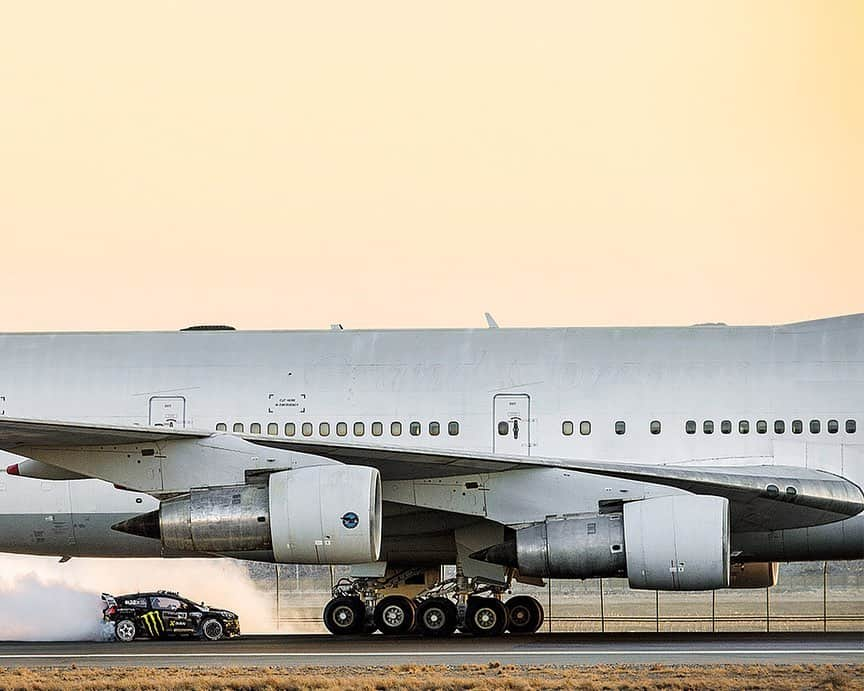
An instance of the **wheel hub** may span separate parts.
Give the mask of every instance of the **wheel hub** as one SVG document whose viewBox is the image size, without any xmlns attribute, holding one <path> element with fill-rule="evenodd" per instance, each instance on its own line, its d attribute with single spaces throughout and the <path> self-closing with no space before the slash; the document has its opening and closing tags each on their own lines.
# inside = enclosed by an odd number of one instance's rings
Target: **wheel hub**
<svg viewBox="0 0 864 691">
<path fill-rule="evenodd" d="M 385 608 L 382 614 L 384 622 L 388 625 L 395 628 L 403 624 L 405 620 L 405 613 L 402 608 L 394 605 Z"/>
<path fill-rule="evenodd" d="M 354 617 L 354 611 L 349 607 L 344 606 L 336 609 L 337 610 L 333 613 L 333 617 L 337 624 L 343 627 L 349 626 L 353 623 Z"/>
<path fill-rule="evenodd" d="M 424 615 L 424 622 L 428 628 L 436 630 L 441 628 L 444 624 L 445 618 L 444 612 L 442 610 L 435 608 L 429 608 Z"/>
<path fill-rule="evenodd" d="M 495 612 L 490 608 L 484 607 L 477 610 L 475 617 L 475 621 L 478 627 L 484 630 L 492 629 L 497 624 L 497 617 Z"/>
</svg>

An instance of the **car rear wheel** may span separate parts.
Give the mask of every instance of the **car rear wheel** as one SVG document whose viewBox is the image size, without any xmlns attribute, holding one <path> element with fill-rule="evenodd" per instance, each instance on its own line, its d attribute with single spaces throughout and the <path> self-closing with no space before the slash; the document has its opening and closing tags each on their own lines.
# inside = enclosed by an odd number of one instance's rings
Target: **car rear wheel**
<svg viewBox="0 0 864 691">
<path fill-rule="evenodd" d="M 121 619 L 115 623 L 115 636 L 119 641 L 126 642 L 130 642 L 134 640 L 137 633 L 136 626 L 133 620 L 129 619 Z"/>
<path fill-rule="evenodd" d="M 213 641 L 221 640 L 224 636 L 224 628 L 222 623 L 216 619 L 211 618 L 206 620 L 202 623 L 201 630 L 202 638 L 206 640 Z"/>
</svg>

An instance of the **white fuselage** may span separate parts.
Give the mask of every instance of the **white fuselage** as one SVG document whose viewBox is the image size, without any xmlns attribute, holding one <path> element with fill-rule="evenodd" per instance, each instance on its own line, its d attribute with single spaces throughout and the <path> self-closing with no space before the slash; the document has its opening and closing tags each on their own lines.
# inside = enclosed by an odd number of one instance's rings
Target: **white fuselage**
<svg viewBox="0 0 864 691">
<path fill-rule="evenodd" d="M 601 328 L 367 331 L 0 334 L 0 416 L 116 425 L 169 426 L 287 436 L 354 440 L 415 449 L 460 450 L 571 459 L 714 466 L 775 464 L 825 470 L 864 485 L 864 315 L 773 327 Z M 521 500 L 518 517 L 496 516 L 503 523 L 530 520 L 524 505 L 532 502 L 538 517 L 567 510 L 570 493 L 561 490 L 558 470 L 531 471 L 541 493 Z M 580 477 L 583 499 L 594 503 L 611 482 Z"/>
</svg>

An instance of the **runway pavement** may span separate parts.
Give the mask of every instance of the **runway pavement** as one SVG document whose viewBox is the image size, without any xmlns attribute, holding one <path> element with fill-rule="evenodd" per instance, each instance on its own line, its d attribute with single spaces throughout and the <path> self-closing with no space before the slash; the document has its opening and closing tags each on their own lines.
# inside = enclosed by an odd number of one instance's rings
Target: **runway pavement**
<svg viewBox="0 0 864 691">
<path fill-rule="evenodd" d="M 213 643 L 194 641 L 137 641 L 132 643 L 60 642 L 0 642 L 0 667 L 39 667 L 75 664 L 81 667 L 146 666 L 172 667 L 215 666 L 372 666 L 410 664 L 454 665 L 498 661 L 504 664 L 559 665 L 617 664 L 713 664 L 732 663 L 827 664 L 864 663 L 864 633 L 690 634 L 561 634 L 483 638 L 459 636 L 441 641 L 410 636 L 402 637 L 371 636 L 342 638 L 323 635 L 246 636 L 232 640 Z"/>
</svg>

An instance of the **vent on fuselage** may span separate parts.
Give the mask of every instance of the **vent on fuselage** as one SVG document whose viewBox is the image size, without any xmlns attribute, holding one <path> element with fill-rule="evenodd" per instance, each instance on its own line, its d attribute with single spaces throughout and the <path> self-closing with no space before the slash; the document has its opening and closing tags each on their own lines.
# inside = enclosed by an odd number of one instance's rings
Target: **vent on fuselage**
<svg viewBox="0 0 864 691">
<path fill-rule="evenodd" d="M 228 325 L 194 325 L 180 329 L 180 331 L 236 331 L 235 327 Z"/>
</svg>

